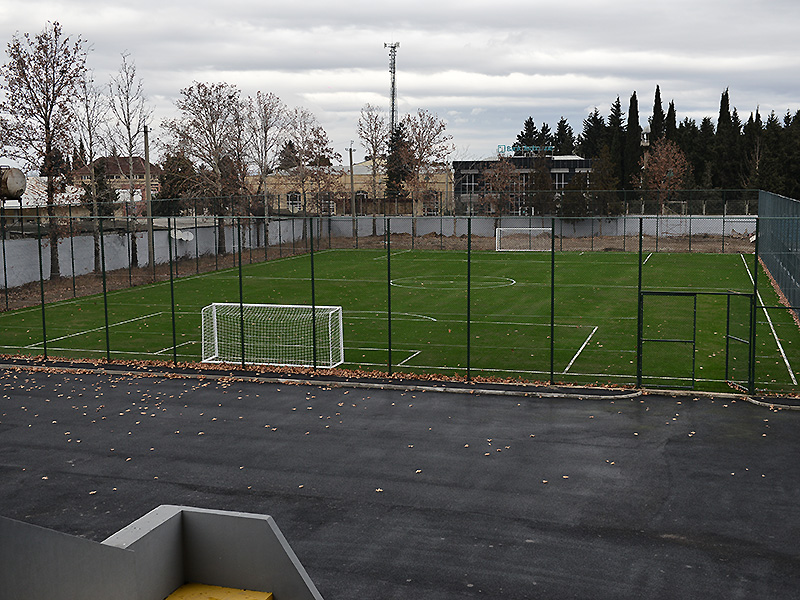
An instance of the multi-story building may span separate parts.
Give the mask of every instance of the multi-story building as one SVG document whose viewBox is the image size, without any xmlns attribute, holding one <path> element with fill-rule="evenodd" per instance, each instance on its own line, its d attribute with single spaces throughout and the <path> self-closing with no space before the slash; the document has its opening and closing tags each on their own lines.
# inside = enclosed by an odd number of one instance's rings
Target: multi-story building
<svg viewBox="0 0 800 600">
<path fill-rule="evenodd" d="M 541 213 L 544 206 L 552 204 L 548 198 L 548 203 L 540 202 L 546 194 L 557 200 L 559 190 L 566 188 L 576 176 L 588 177 L 591 172 L 591 160 L 575 155 L 547 155 L 543 156 L 520 156 L 472 161 L 453 161 L 455 207 L 457 211 L 478 214 L 492 214 L 497 213 L 527 215 Z M 506 172 L 501 176 L 501 161 L 505 161 Z"/>
<path fill-rule="evenodd" d="M 143 158 L 138 156 L 133 157 L 132 179 L 129 158 L 120 156 L 97 157 L 94 162 L 95 168 L 104 170 L 106 179 L 111 187 L 118 190 L 118 196 L 121 201 L 140 201 L 144 198 L 145 182 L 145 162 Z M 73 180 L 76 185 L 88 184 L 92 178 L 89 166 L 85 166 L 76 170 L 73 175 Z M 158 177 L 160 170 L 158 166 L 150 163 L 151 192 L 154 196 L 161 190 Z M 133 190 L 133 199 L 127 197 L 132 186 Z"/>
</svg>

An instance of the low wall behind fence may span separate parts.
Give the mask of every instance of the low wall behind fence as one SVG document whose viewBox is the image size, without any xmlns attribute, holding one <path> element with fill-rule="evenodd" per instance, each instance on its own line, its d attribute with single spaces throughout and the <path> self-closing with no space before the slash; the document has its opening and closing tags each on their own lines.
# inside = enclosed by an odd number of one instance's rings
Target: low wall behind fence
<svg viewBox="0 0 800 600">
<path fill-rule="evenodd" d="M 467 235 L 469 218 L 473 237 L 486 238 L 484 246 L 493 247 L 496 227 L 553 228 L 557 238 L 615 239 L 623 241 L 613 249 L 635 251 L 635 245 L 625 244 L 625 240 L 638 238 L 640 223 L 643 236 L 659 239 L 715 237 L 721 239 L 721 249 L 695 248 L 695 251 L 725 252 L 725 237 L 742 238 L 755 233 L 757 216 L 636 216 L 605 218 L 566 219 L 543 217 L 471 217 L 459 216 L 421 217 L 377 215 L 355 217 L 349 217 L 277 218 L 249 217 L 226 219 L 222 236 L 215 221 L 209 218 L 178 217 L 171 226 L 173 233 L 163 227 L 154 231 L 155 264 L 167 264 L 171 259 L 187 259 L 223 253 L 218 245 L 220 237 L 224 237 L 224 253 L 230 253 L 240 248 L 292 247 L 314 235 L 320 247 L 333 238 L 358 248 L 359 240 L 385 235 L 388 218 L 392 234 L 418 237 L 461 238 Z M 29 237 L 3 240 L 0 246 L 0 288 L 12 288 L 39 281 L 41 255 L 41 278 L 50 278 L 50 242 L 45 232 L 42 238 Z M 106 271 L 150 265 L 146 227 L 139 218 L 136 233 L 127 233 L 123 227 L 103 234 L 102 240 Z M 58 255 L 61 276 L 68 277 L 83 275 L 100 270 L 95 263 L 95 240 L 90 233 L 59 238 Z M 137 264 L 132 264 L 132 244 L 136 245 Z M 609 249 L 600 244 L 586 249 Z M 668 251 L 677 249 L 664 246 L 661 250 Z M 566 249 L 557 243 L 556 250 Z M 691 240 L 687 250 L 692 251 Z"/>
</svg>

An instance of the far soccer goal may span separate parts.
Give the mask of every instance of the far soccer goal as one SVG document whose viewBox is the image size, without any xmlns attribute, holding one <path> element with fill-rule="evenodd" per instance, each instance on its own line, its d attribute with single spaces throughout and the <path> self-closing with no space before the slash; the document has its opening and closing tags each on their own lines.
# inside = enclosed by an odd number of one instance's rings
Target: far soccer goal
<svg viewBox="0 0 800 600">
<path fill-rule="evenodd" d="M 551 228 L 529 228 L 507 227 L 496 228 L 496 251 L 550 251 L 552 247 L 552 233 Z"/>
<path fill-rule="evenodd" d="M 202 308 L 202 361 L 208 363 L 240 363 L 244 360 L 245 364 L 262 364 L 280 366 L 333 368 L 344 362 L 344 352 L 342 326 L 342 306 L 321 306 L 258 304 L 215 303 Z"/>
</svg>

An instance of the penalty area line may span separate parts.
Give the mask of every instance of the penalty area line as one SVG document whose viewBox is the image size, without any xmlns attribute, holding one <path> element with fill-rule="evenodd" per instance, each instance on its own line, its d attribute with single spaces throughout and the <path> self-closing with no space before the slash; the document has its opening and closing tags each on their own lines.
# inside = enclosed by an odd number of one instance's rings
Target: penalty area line
<svg viewBox="0 0 800 600">
<path fill-rule="evenodd" d="M 572 358 L 562 373 L 562 374 L 566 374 L 569 370 L 590 341 L 591 339 L 598 329 L 598 326 L 595 326 L 589 334 L 588 336 L 576 353 Z"/>
<path fill-rule="evenodd" d="M 105 326 L 99 327 L 74 333 L 54 338 L 47 338 L 48 343 L 83 335 L 99 331 L 104 330 Z M 133 322 L 144 319 L 161 315 L 163 311 L 133 318 L 115 323 L 109 324 L 109 328 Z M 26 349 L 32 349 L 38 346 L 44 346 L 44 341 L 25 346 Z"/>
</svg>

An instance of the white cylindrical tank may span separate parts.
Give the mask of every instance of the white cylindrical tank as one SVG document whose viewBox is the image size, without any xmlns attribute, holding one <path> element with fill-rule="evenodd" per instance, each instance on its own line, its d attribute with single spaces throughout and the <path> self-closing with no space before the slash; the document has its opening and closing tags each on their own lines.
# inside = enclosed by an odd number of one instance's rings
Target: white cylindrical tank
<svg viewBox="0 0 800 600">
<path fill-rule="evenodd" d="M 20 169 L 12 167 L 0 166 L 0 198 L 15 199 L 20 199 L 26 188 L 26 178 L 24 174 Z"/>
</svg>

